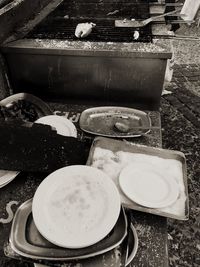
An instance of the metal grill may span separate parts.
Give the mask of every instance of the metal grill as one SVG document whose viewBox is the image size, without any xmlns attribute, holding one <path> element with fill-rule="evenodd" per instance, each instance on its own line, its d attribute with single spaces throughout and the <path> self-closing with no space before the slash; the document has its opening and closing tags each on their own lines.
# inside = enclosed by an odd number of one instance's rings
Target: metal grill
<svg viewBox="0 0 200 267">
<path fill-rule="evenodd" d="M 80 39 L 75 38 L 75 29 L 78 23 L 88 22 L 92 22 L 96 24 L 96 26 L 88 37 L 84 38 L 84 40 L 92 41 L 121 42 L 151 42 L 152 38 L 151 27 L 152 26 L 148 25 L 142 28 L 115 28 L 114 23 L 115 19 L 125 19 L 123 18 L 132 19 L 130 18 L 139 19 L 144 19 L 149 17 L 149 0 L 91 0 L 83 2 L 82 0 L 65 0 L 48 16 L 25 37 L 28 38 L 53 39 L 71 40 L 75 41 Z M 139 38 L 134 41 L 133 35 L 135 30 L 139 31 Z"/>
</svg>

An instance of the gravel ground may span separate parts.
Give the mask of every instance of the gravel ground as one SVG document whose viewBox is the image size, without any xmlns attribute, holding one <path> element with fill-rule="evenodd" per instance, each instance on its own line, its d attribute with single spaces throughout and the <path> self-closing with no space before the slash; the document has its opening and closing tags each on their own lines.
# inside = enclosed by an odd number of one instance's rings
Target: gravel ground
<svg viewBox="0 0 200 267">
<path fill-rule="evenodd" d="M 185 40 L 173 40 L 172 42 L 174 47 L 175 61 L 178 64 L 193 64 L 200 63 L 200 40 L 195 40 L 197 41 L 192 40 L 188 40 L 184 39 Z M 192 25 L 183 24 L 182 23 L 180 27 L 175 33 L 179 35 L 190 36 L 199 37 L 200 39 L 200 11 L 199 11 L 195 19 L 195 23 L 191 24 Z"/>
<path fill-rule="evenodd" d="M 163 95 L 161 102 L 161 117 L 163 128 L 163 147 L 165 148 L 178 150 L 183 152 L 186 156 L 188 172 L 188 186 L 189 196 L 190 216 L 188 221 L 168 220 L 168 233 L 169 255 L 169 263 L 170 267 L 200 267 L 200 204 L 200 182 L 199 178 L 200 172 L 200 141 L 199 137 L 200 121 L 200 64 L 193 64 L 187 65 L 183 65 L 176 65 L 173 79 L 166 89 L 173 94 Z"/>
</svg>

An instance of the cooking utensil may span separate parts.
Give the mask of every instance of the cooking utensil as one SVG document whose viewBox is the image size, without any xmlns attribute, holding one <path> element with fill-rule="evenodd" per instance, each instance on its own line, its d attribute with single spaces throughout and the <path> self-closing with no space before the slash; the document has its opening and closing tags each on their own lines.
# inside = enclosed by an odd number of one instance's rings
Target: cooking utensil
<svg viewBox="0 0 200 267">
<path fill-rule="evenodd" d="M 152 22 L 158 19 L 159 18 L 161 18 L 169 15 L 174 14 L 180 11 L 179 8 L 178 10 L 174 10 L 160 15 L 154 16 L 144 20 L 126 20 L 128 19 L 120 20 L 115 20 L 115 27 L 131 27 L 136 28 L 143 27 Z"/>
<path fill-rule="evenodd" d="M 181 35 L 176 34 L 174 35 L 173 35 L 169 36 L 171 35 L 163 36 L 162 36 L 163 38 L 168 39 L 182 40 L 191 41 L 200 41 L 200 37 L 194 36 Z"/>
</svg>

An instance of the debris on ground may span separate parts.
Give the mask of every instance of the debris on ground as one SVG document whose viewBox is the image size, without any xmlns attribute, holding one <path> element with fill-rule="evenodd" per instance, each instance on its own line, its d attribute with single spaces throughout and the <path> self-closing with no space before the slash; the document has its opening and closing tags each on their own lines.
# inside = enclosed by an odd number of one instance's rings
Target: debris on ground
<svg viewBox="0 0 200 267">
<path fill-rule="evenodd" d="M 108 15 L 106 16 L 111 16 L 116 14 L 119 13 L 119 10 L 115 10 L 106 14 Z"/>
</svg>

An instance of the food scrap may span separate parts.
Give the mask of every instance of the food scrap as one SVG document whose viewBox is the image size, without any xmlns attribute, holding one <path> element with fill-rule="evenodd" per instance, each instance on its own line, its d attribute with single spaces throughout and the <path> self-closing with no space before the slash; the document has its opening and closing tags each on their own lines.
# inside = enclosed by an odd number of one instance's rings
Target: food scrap
<svg viewBox="0 0 200 267">
<path fill-rule="evenodd" d="M 10 104 L 6 106 L 1 106 L 0 104 L 0 118 L 2 118 L 6 120 L 15 118 L 20 119 L 25 121 L 34 122 L 37 118 L 38 120 L 39 116 L 35 107 L 31 102 L 21 99 L 23 100 L 20 100 L 13 102 Z"/>
<path fill-rule="evenodd" d="M 88 36 L 92 31 L 92 29 L 97 25 L 91 22 L 90 23 L 86 22 L 88 23 L 80 23 L 76 26 L 75 35 L 78 38 L 84 38 Z"/>
<path fill-rule="evenodd" d="M 119 13 L 119 10 L 115 10 L 106 14 L 108 15 L 106 16 L 111 16 L 116 14 Z"/>
<path fill-rule="evenodd" d="M 130 128 L 128 127 L 130 126 L 126 124 L 121 122 L 117 122 L 114 124 L 114 128 L 120 132 L 125 133 L 129 132 Z"/>
<path fill-rule="evenodd" d="M 69 19 L 70 18 L 68 14 L 64 16 L 64 19 Z"/>
<path fill-rule="evenodd" d="M 139 36 L 140 36 L 139 32 L 137 30 L 135 31 L 134 32 L 133 36 L 134 40 L 138 40 Z"/>
</svg>

